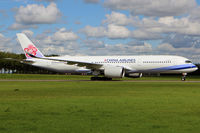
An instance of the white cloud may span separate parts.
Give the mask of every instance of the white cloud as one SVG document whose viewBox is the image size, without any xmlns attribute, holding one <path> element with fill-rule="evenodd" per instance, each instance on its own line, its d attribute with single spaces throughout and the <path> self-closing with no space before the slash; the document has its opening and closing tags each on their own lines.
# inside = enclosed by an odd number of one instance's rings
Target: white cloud
<svg viewBox="0 0 200 133">
<path fill-rule="evenodd" d="M 80 47 L 76 40 L 78 39 L 78 37 L 74 32 L 66 30 L 65 28 L 61 28 L 54 32 L 45 32 L 41 34 L 38 34 L 35 38 L 33 37 L 32 39 L 40 50 L 42 52 L 45 54 L 55 54 L 62 55 L 66 54 L 73 55 L 77 54 Z"/>
<path fill-rule="evenodd" d="M 112 12 L 111 14 L 107 14 L 106 17 L 106 19 L 102 21 L 103 25 L 95 27 L 89 26 L 89 25 L 84 28 L 80 30 L 80 33 L 84 33 L 87 37 L 93 37 L 97 38 L 106 37 L 110 39 L 122 39 L 129 38 L 131 36 L 131 32 L 126 26 L 133 23 L 134 22 L 131 17 L 127 17 L 125 14 L 117 12 Z"/>
<path fill-rule="evenodd" d="M 58 41 L 63 41 L 61 42 L 66 41 L 74 41 L 78 39 L 78 36 L 74 33 L 71 31 L 67 31 L 66 28 L 62 28 L 60 29 L 56 32 L 54 34 L 52 37 L 52 39 Z"/>
<path fill-rule="evenodd" d="M 83 47 L 89 48 L 91 50 L 96 50 L 100 48 L 105 48 L 105 45 L 103 41 L 101 41 L 94 39 L 96 40 L 90 40 L 88 39 L 83 41 L 84 46 Z"/>
<path fill-rule="evenodd" d="M 49 24 L 56 23 L 57 21 L 61 16 L 61 14 L 57 7 L 55 3 L 51 3 L 46 7 L 42 6 L 44 5 L 39 5 L 35 4 L 27 5 L 26 7 L 22 6 L 18 9 L 16 14 L 15 17 L 17 23 L 26 24 Z"/>
<path fill-rule="evenodd" d="M 78 36 L 74 33 L 72 31 L 68 31 L 64 28 L 62 28 L 60 29 L 51 35 L 45 35 L 47 34 L 39 35 L 42 37 L 37 38 L 42 41 L 42 43 L 49 45 L 51 44 L 52 45 L 60 45 L 56 47 L 59 47 L 65 44 L 69 44 L 70 42 L 75 41 L 78 39 Z"/>
<path fill-rule="evenodd" d="M 132 33 L 132 38 L 138 39 L 141 40 L 157 40 L 162 39 L 162 36 L 160 34 L 146 31 L 144 30 L 134 30 Z"/>
<path fill-rule="evenodd" d="M 0 51 L 13 52 L 18 52 L 18 50 L 20 46 L 18 45 L 15 44 L 17 43 L 14 43 L 12 38 L 7 37 L 0 33 Z"/>
<path fill-rule="evenodd" d="M 200 6 L 198 6 L 198 7 L 193 9 L 189 15 L 189 19 L 192 21 L 196 21 L 199 22 L 200 20 L 200 13 L 199 15 L 200 10 Z"/>
<path fill-rule="evenodd" d="M 36 25 L 28 25 L 16 23 L 13 24 L 9 27 L 7 28 L 10 30 L 18 30 L 22 29 L 35 28 L 35 29 L 39 27 Z"/>
<path fill-rule="evenodd" d="M 151 52 L 152 50 L 152 45 L 148 43 L 145 42 L 144 45 L 133 46 L 131 49 L 132 50 L 135 52 Z"/>
<path fill-rule="evenodd" d="M 40 39 L 40 43 L 43 43 L 43 45 L 41 49 L 42 52 L 49 55 L 54 54 L 63 55 L 67 54 L 68 55 L 75 55 L 79 54 L 78 50 L 79 52 L 79 44 L 75 43 L 77 42 L 73 42 L 63 43 L 63 44 L 58 46 L 53 44 L 54 45 L 52 45 L 48 43 L 47 44 L 43 42 L 46 42 L 41 40 Z"/>
<path fill-rule="evenodd" d="M 110 45 L 112 44 L 108 44 L 104 45 L 107 46 L 98 53 L 101 54 L 103 53 L 105 55 L 135 55 L 139 54 L 150 53 L 152 52 L 152 48 L 151 44 L 145 43 L 142 45 L 137 45 L 133 46 L 126 44 L 118 43 L 120 44 Z"/>
<path fill-rule="evenodd" d="M 165 25 L 164 26 L 161 31 L 162 32 L 174 32 L 182 34 L 191 35 L 200 35 L 200 24 L 199 22 L 195 22 L 189 21 L 191 20 L 187 17 L 182 18 L 178 19 L 173 17 L 167 17 L 165 18 L 161 18 L 157 21 L 160 23 Z"/>
<path fill-rule="evenodd" d="M 158 45 L 158 47 L 157 47 L 160 52 L 162 51 L 163 52 L 173 54 L 171 53 L 176 54 L 187 56 L 188 56 L 192 54 L 194 55 L 195 54 L 199 54 L 200 52 L 200 48 L 191 47 L 187 48 L 176 48 L 171 45 L 172 44 L 167 43 L 163 43 L 163 44 Z M 187 55 L 184 54 L 188 53 L 187 54 Z"/>
<path fill-rule="evenodd" d="M 89 26 L 87 26 L 79 31 L 81 32 L 79 33 L 83 33 L 86 34 L 87 37 L 104 37 L 106 34 L 106 28 L 102 27 L 104 26 L 97 27 L 93 27 L 88 25 Z"/>
<path fill-rule="evenodd" d="M 61 13 L 57 7 L 55 3 L 51 3 L 46 7 L 43 5 L 32 4 L 28 4 L 28 5 L 24 7 L 25 6 L 20 6 L 20 8 L 16 9 L 15 21 L 17 21 L 14 24 L 9 27 L 9 29 L 15 30 L 31 28 L 36 28 L 37 26 L 35 25 L 40 24 L 52 24 L 58 22 L 61 17 Z"/>
<path fill-rule="evenodd" d="M 59 0 L 36 0 L 34 1 L 44 2 L 42 1 L 49 2 L 55 2 Z"/>
<path fill-rule="evenodd" d="M 132 17 L 128 18 L 125 14 L 117 12 L 112 12 L 111 14 L 107 14 L 106 16 L 106 20 L 103 21 L 103 23 L 113 24 L 117 25 L 121 25 L 124 26 L 132 23 L 133 22 L 133 18 Z"/>
<path fill-rule="evenodd" d="M 187 16 L 176 18 L 178 17 L 171 16 L 155 18 L 156 17 L 144 17 L 140 18 L 137 16 L 134 17 L 132 16 L 127 17 L 125 14 L 117 12 L 111 12 L 111 14 L 106 14 L 106 19 L 102 21 L 103 25 L 95 27 L 89 26 L 89 25 L 82 29 L 80 31 L 86 35 L 86 37 L 93 37 L 98 38 L 105 37 L 109 39 L 125 39 L 130 38 L 140 40 L 161 40 L 165 38 L 167 36 L 171 34 L 180 34 L 194 36 L 199 36 L 200 34 L 200 21 L 196 21 L 189 19 L 193 16 Z"/>
<path fill-rule="evenodd" d="M 119 26 L 114 24 L 110 24 L 106 27 L 108 28 L 102 27 L 104 26 L 97 27 L 87 26 L 84 28 L 80 30 L 80 32 L 85 34 L 88 37 L 97 37 L 95 38 L 102 37 L 108 37 L 110 39 L 124 39 L 130 37 L 131 33 L 127 28 L 123 26 Z"/>
<path fill-rule="evenodd" d="M 199 37 L 200 33 L 200 22 L 190 20 L 189 17 L 175 18 L 172 16 L 168 17 L 160 17 L 159 19 L 149 18 L 143 18 L 142 20 L 138 20 L 134 21 L 133 26 L 137 27 L 135 28 L 137 29 L 133 31 L 133 37 L 141 39 L 149 38 L 150 39 L 159 39 L 159 35 L 161 40 L 162 38 L 163 40 L 163 35 L 168 34 L 176 33 L 177 34 L 192 35 L 196 36 L 197 34 Z"/>
<path fill-rule="evenodd" d="M 5 44 L 3 43 L 11 41 L 11 39 L 6 37 L 1 33 L 0 34 L 0 43 Z"/>
<path fill-rule="evenodd" d="M 151 53 L 153 49 L 152 48 L 151 44 L 147 43 L 140 43 L 132 45 L 131 45 L 128 43 L 124 43 L 110 44 L 102 42 L 102 41 L 87 40 L 83 42 L 85 43 L 89 43 L 85 45 L 84 50 L 80 51 L 84 53 L 84 54 L 91 55 L 134 55 L 147 53 Z M 85 49 L 86 48 L 88 49 Z"/>
<path fill-rule="evenodd" d="M 27 36 L 32 37 L 34 33 L 32 31 L 28 30 L 23 30 L 22 33 L 25 33 Z"/>
<path fill-rule="evenodd" d="M 114 25 L 115 24 L 110 24 L 109 23 L 108 28 L 107 34 L 108 38 L 113 39 L 120 39 L 129 38 L 131 33 L 126 27 L 122 26 Z"/>
<path fill-rule="evenodd" d="M 179 48 L 189 48 L 191 47 L 200 48 L 200 37 L 198 36 L 183 35 L 181 34 L 171 34 L 167 36 L 161 41 L 164 43 L 168 43 L 172 45 L 174 46 L 172 47 Z"/>
<path fill-rule="evenodd" d="M 100 0 L 84 0 L 85 3 L 91 3 L 96 4 L 94 3 L 99 3 Z"/>
<path fill-rule="evenodd" d="M 104 2 L 104 5 L 109 8 L 115 10 L 127 10 L 131 12 L 136 15 L 155 16 L 177 16 L 182 15 L 189 12 L 189 11 L 197 6 L 196 1 L 194 0 L 108 0 Z"/>
</svg>

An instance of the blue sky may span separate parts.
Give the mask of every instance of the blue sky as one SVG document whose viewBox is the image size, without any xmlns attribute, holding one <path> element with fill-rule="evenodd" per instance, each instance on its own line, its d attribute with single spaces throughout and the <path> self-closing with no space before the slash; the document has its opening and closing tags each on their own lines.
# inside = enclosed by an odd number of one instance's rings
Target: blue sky
<svg viewBox="0 0 200 133">
<path fill-rule="evenodd" d="M 0 0 L 0 50 L 18 53 L 22 53 L 22 50 L 16 39 L 16 33 L 23 32 L 29 36 L 44 54 L 57 54 L 62 55 L 66 54 L 73 55 L 137 55 L 150 54 L 154 55 L 158 54 L 171 55 L 180 55 L 191 59 L 195 62 L 199 62 L 200 56 L 200 1 L 198 0 L 117 0 Z"/>
</svg>

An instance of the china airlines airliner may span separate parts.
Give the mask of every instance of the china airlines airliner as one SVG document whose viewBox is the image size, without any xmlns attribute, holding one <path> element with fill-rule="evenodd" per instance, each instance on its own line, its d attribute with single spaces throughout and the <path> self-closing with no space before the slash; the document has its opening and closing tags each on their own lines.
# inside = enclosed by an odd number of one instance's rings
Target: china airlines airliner
<svg viewBox="0 0 200 133">
<path fill-rule="evenodd" d="M 58 72 L 69 73 L 91 73 L 95 76 L 90 79 L 93 80 L 110 80 L 113 78 L 134 77 L 141 77 L 143 73 L 179 73 L 183 75 L 181 80 L 185 80 L 185 76 L 189 73 L 194 71 L 198 69 L 190 60 L 184 57 L 179 56 L 165 55 L 158 55 L 126 56 L 68 56 L 70 55 L 55 57 L 45 57 L 38 49 L 33 43 L 34 42 L 30 41 L 26 35 L 22 33 L 17 33 L 17 37 L 25 53 L 26 59 L 22 62 L 28 63 L 34 66 L 39 67 Z M 99 77 L 99 75 L 104 75 L 103 77 Z"/>
</svg>

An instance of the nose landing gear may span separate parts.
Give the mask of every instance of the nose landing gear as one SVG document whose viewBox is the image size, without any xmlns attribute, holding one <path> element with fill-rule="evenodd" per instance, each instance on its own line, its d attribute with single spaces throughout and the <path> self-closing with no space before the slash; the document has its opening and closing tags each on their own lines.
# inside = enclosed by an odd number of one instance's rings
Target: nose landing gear
<svg viewBox="0 0 200 133">
<path fill-rule="evenodd" d="M 186 77 L 187 73 L 182 73 L 182 76 L 181 81 L 185 81 L 186 79 Z"/>
</svg>

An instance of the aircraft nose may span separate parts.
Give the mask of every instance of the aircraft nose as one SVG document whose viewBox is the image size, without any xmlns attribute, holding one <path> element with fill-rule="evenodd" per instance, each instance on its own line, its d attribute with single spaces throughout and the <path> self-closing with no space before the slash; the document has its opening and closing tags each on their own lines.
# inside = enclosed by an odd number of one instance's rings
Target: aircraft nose
<svg viewBox="0 0 200 133">
<path fill-rule="evenodd" d="M 194 71 L 198 70 L 198 67 L 194 64 L 192 65 L 194 65 L 193 69 Z"/>
</svg>

